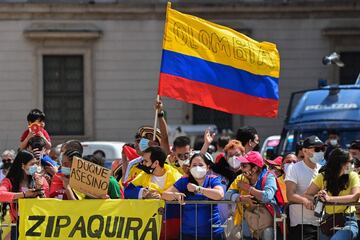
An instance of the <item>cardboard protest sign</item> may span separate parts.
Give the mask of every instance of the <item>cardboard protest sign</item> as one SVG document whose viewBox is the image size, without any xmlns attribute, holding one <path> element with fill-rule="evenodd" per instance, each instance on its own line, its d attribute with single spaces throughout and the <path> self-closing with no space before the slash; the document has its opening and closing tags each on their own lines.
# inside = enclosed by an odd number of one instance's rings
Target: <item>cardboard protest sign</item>
<svg viewBox="0 0 360 240">
<path fill-rule="evenodd" d="M 100 198 L 107 194 L 109 183 L 109 179 L 111 175 L 111 170 L 90 162 L 74 156 L 72 164 L 70 178 L 70 186 L 74 189 L 87 195 L 96 198 Z"/>
</svg>

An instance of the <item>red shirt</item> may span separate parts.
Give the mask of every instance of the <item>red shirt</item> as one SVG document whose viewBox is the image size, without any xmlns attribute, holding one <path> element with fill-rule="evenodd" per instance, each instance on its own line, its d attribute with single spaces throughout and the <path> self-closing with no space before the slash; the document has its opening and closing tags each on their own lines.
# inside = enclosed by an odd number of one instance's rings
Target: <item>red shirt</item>
<svg viewBox="0 0 360 240">
<path fill-rule="evenodd" d="M 0 186 L 0 202 L 9 202 L 10 204 L 10 214 L 12 222 L 16 222 L 17 216 L 17 210 L 14 205 L 13 200 L 15 194 L 16 193 L 12 192 L 12 184 L 9 178 L 4 178 Z M 49 186 L 47 181 L 43 176 L 42 178 L 42 182 L 45 195 L 45 197 L 48 197 L 49 195 Z"/>
<path fill-rule="evenodd" d="M 20 141 L 23 142 L 28 135 L 29 133 L 29 129 L 26 129 L 23 133 L 20 138 Z M 42 128 L 41 131 L 45 137 L 49 142 L 51 142 L 50 137 L 48 133 L 45 129 Z"/>
</svg>

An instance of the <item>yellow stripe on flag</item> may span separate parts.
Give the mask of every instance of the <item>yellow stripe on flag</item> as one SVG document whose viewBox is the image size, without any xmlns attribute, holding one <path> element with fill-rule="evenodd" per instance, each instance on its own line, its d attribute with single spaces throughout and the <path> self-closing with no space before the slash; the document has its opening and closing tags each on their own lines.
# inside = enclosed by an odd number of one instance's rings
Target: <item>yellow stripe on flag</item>
<svg viewBox="0 0 360 240">
<path fill-rule="evenodd" d="M 258 42 L 246 36 L 231 29 L 202 19 L 191 15 L 181 13 L 175 10 L 171 9 L 170 4 L 168 4 L 166 21 L 164 35 L 163 49 L 199 58 L 216 63 L 227 65 L 235 68 L 244 70 L 254 74 L 279 78 L 280 64 L 280 58 L 275 44 L 267 42 Z"/>
</svg>

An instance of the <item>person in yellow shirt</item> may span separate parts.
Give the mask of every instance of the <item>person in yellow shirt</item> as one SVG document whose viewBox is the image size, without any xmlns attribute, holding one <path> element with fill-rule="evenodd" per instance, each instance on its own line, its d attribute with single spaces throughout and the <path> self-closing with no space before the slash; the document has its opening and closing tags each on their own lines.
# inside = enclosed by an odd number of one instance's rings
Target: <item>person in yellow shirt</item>
<svg viewBox="0 0 360 240">
<path fill-rule="evenodd" d="M 358 174 L 353 171 L 353 164 L 349 152 L 339 148 L 337 148 L 330 153 L 326 164 L 324 170 L 315 177 L 304 194 L 309 200 L 318 199 L 317 201 L 332 203 L 349 203 L 358 201 L 360 194 L 360 183 Z M 340 230 L 331 236 L 331 240 L 342 239 L 356 239 L 358 232 L 358 227 L 355 215 L 355 206 L 325 206 L 325 213 L 329 215 L 339 213 L 344 213 L 345 226 Z M 319 209 L 315 205 L 315 213 L 320 213 Z"/>
<path fill-rule="evenodd" d="M 165 163 L 166 158 L 166 154 L 162 148 L 157 146 L 155 147 L 148 147 L 143 153 L 143 161 L 139 166 L 142 171 L 129 183 L 124 192 L 126 199 L 161 199 L 161 195 L 164 191 L 172 186 L 176 181 L 182 177 L 182 176 L 176 169 Z M 166 234 L 166 239 L 178 239 L 180 231 L 180 209 L 178 205 L 166 205 L 166 224 L 161 233 L 161 240 L 164 234 Z"/>
</svg>

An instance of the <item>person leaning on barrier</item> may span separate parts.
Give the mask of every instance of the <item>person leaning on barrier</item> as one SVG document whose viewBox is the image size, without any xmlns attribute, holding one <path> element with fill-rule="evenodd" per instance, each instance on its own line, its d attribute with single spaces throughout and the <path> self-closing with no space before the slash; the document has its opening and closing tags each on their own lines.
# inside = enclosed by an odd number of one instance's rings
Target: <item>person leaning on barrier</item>
<svg viewBox="0 0 360 240">
<path fill-rule="evenodd" d="M 244 156 L 238 158 L 241 163 L 241 169 L 243 173 L 235 179 L 237 186 L 237 192 L 232 191 L 231 194 L 227 193 L 227 198 L 245 204 L 249 204 L 249 208 L 250 212 L 252 207 L 257 201 L 274 206 L 276 210 L 276 214 L 280 213 L 280 209 L 284 204 L 284 200 L 278 186 L 275 174 L 267 170 L 262 157 L 260 153 L 255 151 L 251 151 Z M 266 210 L 269 212 L 264 217 L 270 219 L 271 224 L 263 229 L 256 229 L 256 227 L 252 227 L 249 222 L 246 222 L 251 231 L 257 236 L 265 240 L 274 240 L 273 232 L 274 232 L 271 215 L 275 214 L 273 208 L 266 204 Z M 248 194 L 238 194 L 246 192 Z M 247 181 L 244 181 L 244 176 Z M 244 218 L 248 221 L 248 219 Z"/>
<path fill-rule="evenodd" d="M 349 152 L 339 148 L 337 148 L 330 153 L 328 160 L 323 172 L 320 173 L 313 179 L 311 184 L 305 192 L 305 196 L 311 201 L 315 198 L 317 198 L 323 202 L 328 203 L 350 203 L 359 201 L 360 191 L 360 183 L 358 174 L 352 171 L 353 167 L 353 163 L 350 157 Z M 343 218 L 345 223 L 342 229 L 338 231 L 333 235 L 331 236 L 331 240 L 342 239 L 356 239 L 358 232 L 358 227 L 355 215 L 355 206 L 325 206 L 325 211 L 326 215 L 322 219 L 326 219 L 331 215 L 336 215 L 335 218 Z M 328 229 L 321 228 L 324 233 Z"/>
<path fill-rule="evenodd" d="M 194 200 L 198 201 L 203 200 L 221 200 L 224 196 L 224 191 L 219 177 L 212 175 L 207 175 L 211 161 L 210 159 L 201 153 L 195 153 L 190 159 L 190 172 L 188 176 L 185 176 L 180 179 L 171 187 L 162 193 L 162 199 L 169 200 L 176 200 L 181 202 L 184 200 Z M 219 211 L 217 205 L 207 205 L 198 203 L 201 205 L 196 206 L 192 204 L 185 204 L 182 208 L 182 239 L 186 240 L 191 238 L 191 240 L 196 238 L 200 240 L 205 239 L 217 239 L 223 239 L 223 229 L 220 227 L 215 227 L 211 229 L 211 226 L 215 224 L 221 224 Z"/>
<path fill-rule="evenodd" d="M 143 151 L 143 162 L 138 166 L 142 171 L 129 183 L 124 192 L 126 199 L 160 199 L 162 193 L 176 182 L 182 176 L 176 169 L 165 163 L 166 158 L 166 154 L 161 147 L 149 147 Z M 178 239 L 180 219 L 179 218 L 179 207 L 175 205 L 171 206 L 166 206 L 166 225 L 161 232 L 161 239 L 164 239 L 164 233 L 167 239 Z"/>
<path fill-rule="evenodd" d="M 320 168 L 321 167 L 319 163 L 322 159 L 325 150 L 324 143 L 316 136 L 310 136 L 304 140 L 302 151 L 304 155 L 304 159 L 294 164 L 289 169 L 286 175 L 285 180 L 288 201 L 292 203 L 298 203 L 296 204 L 291 204 L 289 208 L 290 228 L 289 235 L 293 236 L 294 239 L 317 239 L 317 226 L 318 224 L 313 211 L 314 207 L 313 202 L 303 196 L 312 179 L 317 175 Z"/>
<path fill-rule="evenodd" d="M 3 180 L 0 186 L 0 202 L 10 202 L 10 214 L 12 222 L 16 222 L 17 217 L 17 213 L 13 203 L 14 200 L 22 198 L 34 198 L 39 196 L 43 197 L 48 196 L 49 188 L 48 184 L 46 180 L 42 175 L 38 174 L 39 162 L 32 153 L 26 150 L 21 150 L 17 154 L 13 163 L 7 175 Z"/>
</svg>

